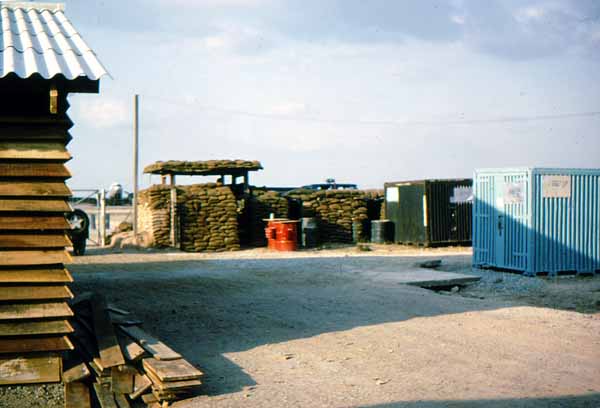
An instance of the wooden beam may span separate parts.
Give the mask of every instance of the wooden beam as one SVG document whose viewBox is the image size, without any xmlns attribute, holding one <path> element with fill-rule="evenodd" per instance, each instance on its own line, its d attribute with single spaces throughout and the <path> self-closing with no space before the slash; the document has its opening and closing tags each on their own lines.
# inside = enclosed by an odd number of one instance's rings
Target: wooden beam
<svg viewBox="0 0 600 408">
<path fill-rule="evenodd" d="M 54 197 L 67 198 L 72 195 L 70 189 L 66 186 L 64 182 L 31 182 L 27 183 L 23 182 L 5 181 L 0 181 L 0 197 Z"/>
<path fill-rule="evenodd" d="M 114 395 L 110 390 L 109 386 L 104 386 L 100 384 L 96 383 L 92 385 L 101 408 L 120 408 L 116 404 L 114 397 Z"/>
<path fill-rule="evenodd" d="M 10 178 L 14 177 L 25 178 L 59 178 L 64 180 L 70 178 L 71 174 L 64 164 L 60 163 L 47 163 L 43 162 L 33 163 L 27 162 L 25 163 L 0 163 L 0 176 Z"/>
<path fill-rule="evenodd" d="M 38 125 L 29 123 L 7 123 L 0 118 L 0 141 L 12 141 L 47 142 L 59 142 L 65 145 L 69 143 L 72 137 L 68 131 L 70 126 L 66 123 L 50 124 L 42 124 Z"/>
<path fill-rule="evenodd" d="M 119 408 L 131 408 L 131 406 L 124 394 L 116 393 L 115 392 L 114 397 L 116 402 Z"/>
<path fill-rule="evenodd" d="M 103 367 L 107 368 L 125 364 L 125 360 L 121 351 L 115 332 L 113 325 L 108 314 L 106 302 L 102 296 L 97 295 L 92 297 L 92 309 L 94 330 L 97 342 L 99 352 Z"/>
<path fill-rule="evenodd" d="M 162 382 L 192 380 L 200 378 L 203 374 L 202 372 L 183 359 L 164 361 L 157 360 L 153 358 L 147 358 L 142 360 L 142 363 L 145 370 L 151 372 L 157 376 Z"/>
<path fill-rule="evenodd" d="M 72 312 L 66 303 L 62 302 L 51 302 L 53 303 L 31 304 L 0 304 L 0 320 L 40 319 L 43 318 L 61 318 L 74 316 Z"/>
<path fill-rule="evenodd" d="M 0 199 L 0 212 L 52 212 L 63 213 L 72 211 L 70 204 L 64 199 L 26 199 L 20 198 L 16 199 Z"/>
<path fill-rule="evenodd" d="M 137 372 L 135 368 L 125 365 L 112 367 L 111 371 L 112 383 L 112 392 L 120 394 L 129 394 L 133 392 L 134 381 L 134 377 Z"/>
<path fill-rule="evenodd" d="M 47 234 L 40 234 L 0 234 L 0 248 L 63 248 L 72 244 L 67 236 L 63 233 Z"/>
<path fill-rule="evenodd" d="M 60 381 L 61 365 L 61 358 L 56 355 L 47 355 L 43 356 L 0 356 L 0 385 L 30 384 L 41 383 L 54 383 Z"/>
<path fill-rule="evenodd" d="M 81 382 L 66 382 L 65 385 L 64 397 L 65 401 L 64 406 L 66 408 L 91 408 L 91 403 L 90 394 L 89 390 L 88 385 Z"/>
<path fill-rule="evenodd" d="M 152 386 L 152 382 L 143 374 L 136 374 L 134 377 L 134 383 L 133 392 L 129 395 L 132 400 L 134 400 L 138 398 L 144 393 Z"/>
<path fill-rule="evenodd" d="M 15 353 L 27 353 L 36 352 L 59 351 L 72 350 L 73 346 L 67 336 L 63 336 L 59 337 L 31 338 L 7 339 L 9 338 L 0 338 L 0 354 Z"/>
<path fill-rule="evenodd" d="M 58 268 L 54 269 L 4 269 L 0 271 L 0 284 L 11 283 L 59 283 L 61 282 L 68 283 L 73 281 L 73 279 L 68 271 L 63 268 Z"/>
<path fill-rule="evenodd" d="M 91 376 L 91 372 L 83 360 L 81 354 L 77 350 L 67 351 L 63 360 L 63 371 L 62 376 L 63 382 L 68 383 L 77 381 L 81 381 Z"/>
<path fill-rule="evenodd" d="M 117 337 L 123 354 L 126 360 L 131 361 L 137 361 L 146 355 L 146 351 L 139 345 L 127 336 L 117 332 Z"/>
<path fill-rule="evenodd" d="M 173 381 L 168 381 L 164 382 L 159 379 L 152 371 L 146 370 L 146 374 L 151 380 L 156 388 L 160 390 L 169 391 L 173 391 L 191 388 L 201 386 L 202 382 L 196 379 L 189 380 Z"/>
<path fill-rule="evenodd" d="M 52 300 L 71 299 L 73 295 L 67 286 L 62 285 L 58 286 L 20 286 L 0 287 L 0 301 L 12 301 L 35 300 Z"/>
<path fill-rule="evenodd" d="M 71 159 L 71 156 L 66 149 L 63 143 L 57 142 L 18 142 L 0 142 L 0 159 L 34 160 L 50 160 L 67 161 Z"/>
<path fill-rule="evenodd" d="M 0 215 L 0 231 L 5 230 L 28 230 L 35 231 L 62 230 L 71 229 L 63 214 L 59 215 L 51 216 L 12 216 Z"/>
<path fill-rule="evenodd" d="M 133 339 L 154 357 L 159 360 L 169 360 L 180 359 L 181 355 L 170 348 L 138 327 L 136 326 L 119 326 L 120 330 Z"/>
<path fill-rule="evenodd" d="M 0 251 L 0 266 L 31 265 L 46 265 L 70 263 L 72 260 L 69 254 L 64 250 L 33 250 L 31 251 Z"/>
<path fill-rule="evenodd" d="M 22 336 L 44 335 L 59 334 L 67 334 L 73 332 L 73 328 L 67 320 L 52 320 L 48 321 L 30 321 L 8 322 L 0 322 L 0 337 L 15 336 L 13 337 Z"/>
</svg>

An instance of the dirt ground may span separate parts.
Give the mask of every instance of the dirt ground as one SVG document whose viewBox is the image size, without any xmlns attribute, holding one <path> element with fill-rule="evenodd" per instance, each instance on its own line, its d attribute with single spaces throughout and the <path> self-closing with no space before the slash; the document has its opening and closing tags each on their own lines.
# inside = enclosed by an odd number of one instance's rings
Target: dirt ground
<svg viewBox="0 0 600 408">
<path fill-rule="evenodd" d="M 70 268 L 74 275 L 73 291 L 95 290 L 106 295 L 110 301 L 138 315 L 145 323 L 145 327 L 206 372 L 203 394 L 175 405 L 179 407 L 230 406 L 267 407 L 427 407 L 600 406 L 600 313 L 600 278 L 531 278 L 491 272 L 481 272 L 502 278 L 482 278 L 482 283 L 458 292 L 437 292 L 396 284 L 389 275 L 426 259 L 442 258 L 444 270 L 472 273 L 470 250 L 457 248 L 427 250 L 390 246 L 374 246 L 366 253 L 353 247 L 285 254 L 253 250 L 222 254 L 143 253 L 100 254 L 78 258 Z"/>
<path fill-rule="evenodd" d="M 145 322 L 144 327 L 205 372 L 205 385 L 200 395 L 174 405 L 178 407 L 529 407 L 600 407 L 600 277 L 529 278 L 491 271 L 472 271 L 469 248 L 419 249 L 391 246 L 371 246 L 367 253 L 352 246 L 289 254 L 271 253 L 261 249 L 219 254 L 188 254 L 173 252 L 90 253 L 69 267 L 76 281 L 70 286 L 75 293 L 91 290 L 104 294 L 111 302 L 135 314 Z M 443 259 L 442 270 L 482 275 L 482 282 L 460 290 L 436 292 L 395 283 L 393 274 L 429 259 Z"/>
</svg>

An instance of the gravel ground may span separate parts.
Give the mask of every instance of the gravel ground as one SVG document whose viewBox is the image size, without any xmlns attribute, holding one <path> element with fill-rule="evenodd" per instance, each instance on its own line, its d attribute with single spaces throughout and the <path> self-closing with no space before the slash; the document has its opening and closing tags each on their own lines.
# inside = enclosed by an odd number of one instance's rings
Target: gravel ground
<svg viewBox="0 0 600 408">
<path fill-rule="evenodd" d="M 60 408 L 64 407 L 64 393 L 62 384 L 45 384 L 41 385 L 21 386 L 14 386 L 0 387 L 0 407 L 5 408 Z"/>
<path fill-rule="evenodd" d="M 513 274 L 471 269 L 469 248 L 420 249 L 392 246 L 370 246 L 371 251 L 360 251 L 352 247 L 334 247 L 328 250 L 281 254 L 258 250 L 219 254 L 187 254 L 161 251 L 118 253 L 97 252 L 77 259 L 70 268 L 74 276 L 73 292 L 92 290 L 105 294 L 110 301 L 144 319 L 144 327 L 205 371 L 205 385 L 200 396 L 175 404 L 180 407 L 311 407 L 316 406 L 331 407 L 600 407 L 600 315 L 598 309 L 600 278 L 528 278 Z M 481 275 L 482 282 L 453 292 L 437 292 L 396 284 L 389 274 L 431 259 L 443 259 L 441 270 Z M 38 406 L 34 405 L 8 405 L 7 395 L 18 395 L 6 388 L 0 396 L 0 407 Z M 54 407 L 58 400 L 46 398 L 43 407 Z"/>
</svg>

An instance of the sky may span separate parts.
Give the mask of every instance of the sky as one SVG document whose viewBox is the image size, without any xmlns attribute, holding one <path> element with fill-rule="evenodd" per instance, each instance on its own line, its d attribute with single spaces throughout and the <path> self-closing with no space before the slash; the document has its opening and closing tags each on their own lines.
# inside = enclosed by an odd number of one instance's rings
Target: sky
<svg viewBox="0 0 600 408">
<path fill-rule="evenodd" d="M 471 177 L 475 168 L 529 166 L 552 167 L 600 167 L 600 3 L 596 0 L 492 0 L 405 1 L 387 0 L 67 0 L 66 13 L 113 77 L 102 78 L 100 95 L 70 95 L 73 140 L 69 147 L 74 157 L 69 166 L 74 174 L 69 186 L 75 189 L 107 188 L 116 181 L 130 191 L 132 184 L 132 138 L 133 94 L 141 95 L 140 162 L 142 167 L 157 160 L 260 159 L 265 169 L 251 176 L 252 185 L 291 186 L 323 182 L 327 177 L 364 188 L 383 188 L 383 182 L 427 178 Z M 158 177 L 140 176 L 141 187 L 158 181 Z"/>
</svg>

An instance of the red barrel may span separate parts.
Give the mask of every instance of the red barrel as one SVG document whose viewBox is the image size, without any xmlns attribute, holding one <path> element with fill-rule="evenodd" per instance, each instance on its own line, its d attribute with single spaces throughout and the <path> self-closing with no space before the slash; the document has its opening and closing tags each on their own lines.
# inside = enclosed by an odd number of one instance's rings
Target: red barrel
<svg viewBox="0 0 600 408">
<path fill-rule="evenodd" d="M 279 219 L 267 219 L 268 224 L 265 230 L 265 234 L 268 240 L 268 248 L 279 251 L 296 251 L 298 246 L 297 237 L 298 237 L 297 228 L 299 221 L 295 220 Z"/>
<path fill-rule="evenodd" d="M 265 235 L 267 239 L 268 248 L 272 250 L 277 250 L 277 239 L 276 224 L 283 221 L 288 221 L 287 219 L 281 218 L 270 218 L 268 219 L 263 219 L 263 221 L 267 222 L 267 226 L 265 229 Z"/>
<path fill-rule="evenodd" d="M 298 243 L 297 242 L 298 233 L 297 232 L 297 226 L 299 221 L 287 220 L 289 221 L 281 221 L 275 223 L 276 234 L 276 238 L 275 249 L 279 251 L 293 251 L 297 250 Z"/>
</svg>

